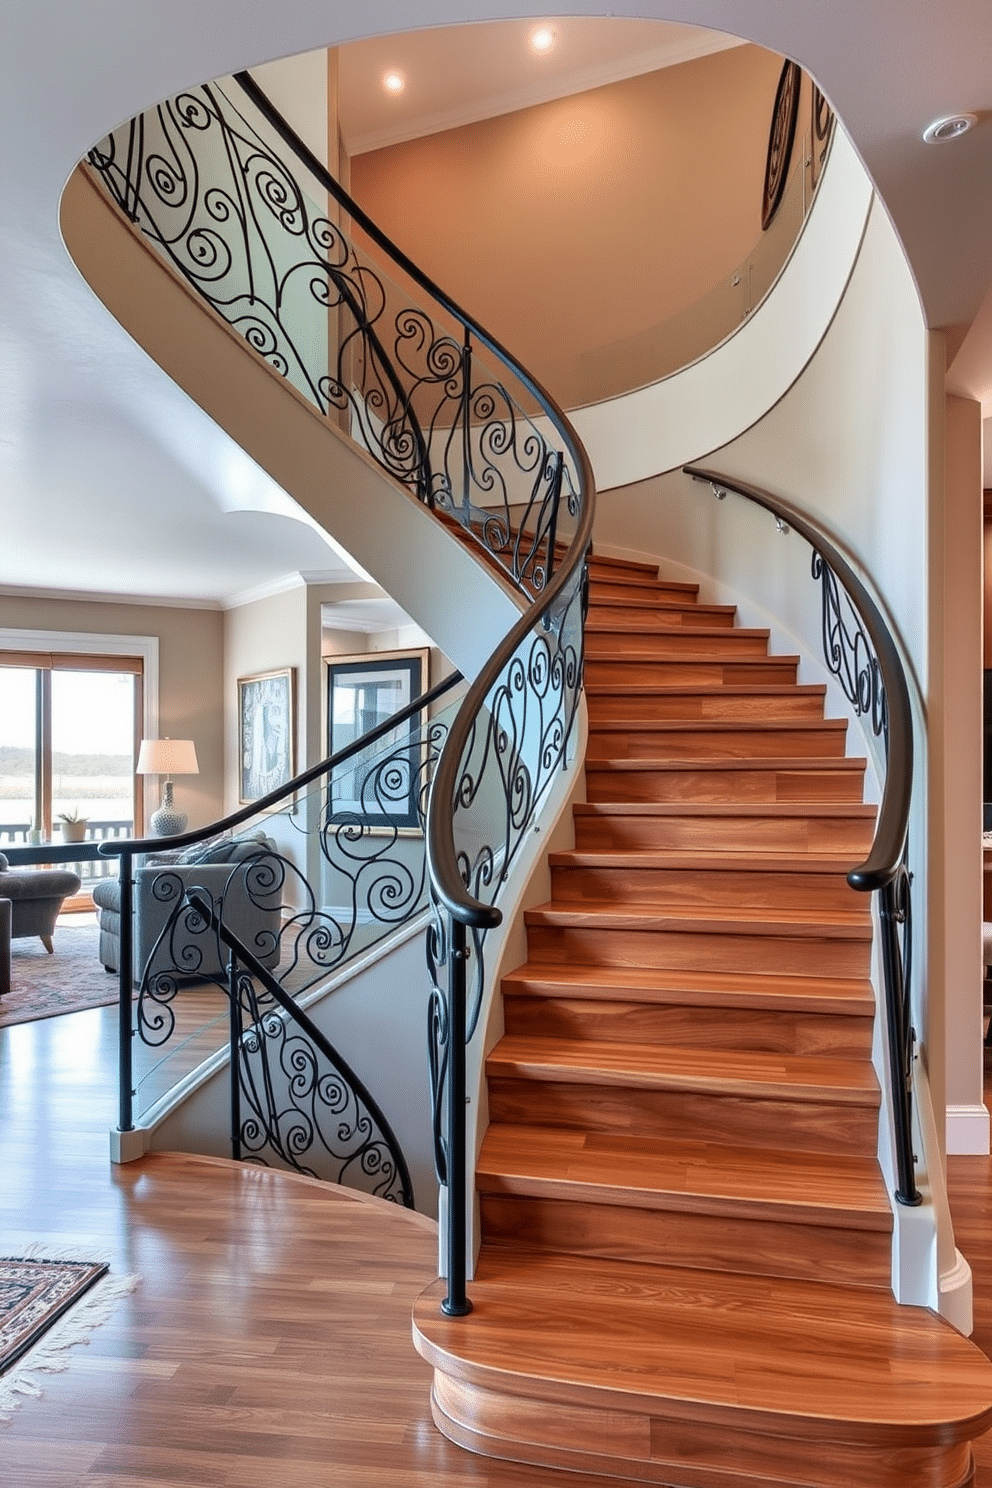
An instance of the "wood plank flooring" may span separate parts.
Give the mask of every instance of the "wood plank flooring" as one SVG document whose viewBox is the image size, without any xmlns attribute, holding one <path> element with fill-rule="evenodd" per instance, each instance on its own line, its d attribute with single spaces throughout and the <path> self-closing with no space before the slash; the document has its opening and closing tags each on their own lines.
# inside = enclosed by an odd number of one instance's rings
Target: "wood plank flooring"
<svg viewBox="0 0 992 1488">
<path fill-rule="evenodd" d="M 6 1488 L 256 1488 L 275 1476 L 294 1488 L 604 1488 L 609 1478 L 511 1465 L 466 1453 L 441 1436 L 429 1417 L 430 1368 L 414 1352 L 409 1336 L 410 1302 L 436 1273 L 434 1224 L 279 1174 L 162 1156 L 114 1170 L 106 1158 L 116 1084 L 117 1010 L 104 1008 L 0 1031 L 0 1230 L 5 1248 L 32 1239 L 97 1247 L 110 1256 L 115 1270 L 141 1273 L 142 1284 L 86 1347 L 74 1348 L 67 1373 L 43 1377 L 44 1398 L 26 1401 L 0 1433 L 0 1474 Z M 949 1184 L 959 1244 L 975 1275 L 975 1343 L 992 1353 L 992 1159 L 951 1158 Z M 991 1434 L 975 1442 L 976 1488 L 992 1488 Z"/>
</svg>

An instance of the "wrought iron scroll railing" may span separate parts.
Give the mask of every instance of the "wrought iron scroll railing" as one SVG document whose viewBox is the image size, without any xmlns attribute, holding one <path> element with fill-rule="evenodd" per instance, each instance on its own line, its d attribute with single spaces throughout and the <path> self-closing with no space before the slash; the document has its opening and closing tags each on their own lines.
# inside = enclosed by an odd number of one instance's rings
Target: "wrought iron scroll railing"
<svg viewBox="0 0 992 1488">
<path fill-rule="evenodd" d="M 434 988 L 430 1004 L 430 1042 L 438 1175 L 447 1188 L 447 1312 L 467 1310 L 465 1047 L 477 1026 L 485 975 L 484 936 L 502 918 L 497 902 L 513 862 L 555 780 L 566 765 L 581 688 L 585 561 L 592 531 L 594 486 L 589 459 L 560 408 L 501 347 L 388 240 L 303 144 L 247 73 L 230 81 L 193 88 L 117 128 L 89 153 L 88 164 L 125 215 L 191 288 L 337 429 L 350 435 L 440 518 L 452 521 L 500 567 L 525 598 L 527 608 L 473 683 L 450 729 L 432 789 L 425 836 L 436 915 L 429 955 Z"/>
<path fill-rule="evenodd" d="M 847 881 L 856 891 L 877 894 L 889 1064 L 892 1079 L 891 1102 L 897 1181 L 895 1197 L 904 1206 L 922 1202 L 915 1180 L 912 1126 L 913 1066 L 916 1037 L 911 1012 L 912 932 L 911 887 L 908 852 L 914 752 L 912 711 L 905 671 L 894 639 L 874 599 L 846 559 L 818 528 L 798 510 L 761 489 L 705 468 L 687 465 L 685 473 L 709 485 L 720 500 L 730 491 L 769 511 L 783 530 L 793 530 L 805 539 L 812 549 L 812 578 L 820 584 L 824 660 L 858 717 L 863 717 L 883 747 L 884 779 L 874 838 L 867 858 L 848 872 Z"/>
<path fill-rule="evenodd" d="M 117 960 L 120 1001 L 120 1131 L 133 1130 L 138 1087 L 174 1044 L 190 1041 L 202 1055 L 227 1042 L 230 1052 L 231 1154 L 348 1184 L 412 1206 L 413 1194 L 406 1160 L 382 1110 L 353 1068 L 299 1004 L 349 963 L 428 908 L 424 826 L 430 784 L 457 704 L 440 705 L 462 680 L 455 674 L 357 740 L 257 802 L 207 827 L 174 837 L 106 841 L 99 851 L 120 861 L 119 879 L 96 891 L 97 904 L 118 943 L 102 954 Z"/>
<path fill-rule="evenodd" d="M 543 590 L 552 573 L 563 507 L 576 519 L 581 498 L 576 486 L 576 468 L 546 428 L 547 401 L 494 340 L 395 248 L 306 147 L 246 72 L 189 89 L 116 128 L 89 152 L 87 161 L 111 197 L 176 274 L 333 425 L 353 437 L 388 472 L 433 510 L 457 523 L 529 594 Z"/>
</svg>

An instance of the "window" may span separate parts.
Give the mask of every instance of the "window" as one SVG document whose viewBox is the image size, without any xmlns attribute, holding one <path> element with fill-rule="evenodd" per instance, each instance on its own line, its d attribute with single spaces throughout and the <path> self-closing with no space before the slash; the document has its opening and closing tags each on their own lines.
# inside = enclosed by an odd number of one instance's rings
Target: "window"
<svg viewBox="0 0 992 1488">
<path fill-rule="evenodd" d="M 134 823 L 143 821 L 140 777 L 135 777 L 134 764 L 142 731 L 144 670 L 141 656 L 0 651 L 0 842 L 26 842 L 33 830 L 44 840 L 52 839 L 61 813 L 86 818 L 88 838 L 132 835 Z"/>
</svg>

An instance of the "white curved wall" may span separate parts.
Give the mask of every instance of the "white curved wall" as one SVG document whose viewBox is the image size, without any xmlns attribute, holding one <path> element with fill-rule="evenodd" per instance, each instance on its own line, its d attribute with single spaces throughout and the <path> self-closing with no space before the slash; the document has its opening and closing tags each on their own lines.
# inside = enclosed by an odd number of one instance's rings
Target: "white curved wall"
<svg viewBox="0 0 992 1488">
<path fill-rule="evenodd" d="M 767 413 L 802 373 L 825 333 L 841 299 L 860 246 L 872 198 L 872 187 L 845 133 L 838 127 L 828 164 L 804 230 L 773 291 L 740 330 L 708 356 L 663 381 L 572 414 L 573 421 L 588 450 L 600 491 L 642 480 L 695 459 L 737 437 Z"/>
</svg>

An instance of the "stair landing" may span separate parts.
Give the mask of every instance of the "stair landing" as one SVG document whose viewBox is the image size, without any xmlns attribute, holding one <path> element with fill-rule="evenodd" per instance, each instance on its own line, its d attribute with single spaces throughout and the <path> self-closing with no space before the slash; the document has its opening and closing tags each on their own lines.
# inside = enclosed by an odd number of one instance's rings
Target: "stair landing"
<svg viewBox="0 0 992 1488">
<path fill-rule="evenodd" d="M 433 1415 L 446 1436 L 489 1456 L 684 1488 L 797 1488 L 960 1488 L 971 1480 L 970 1440 L 992 1425 L 992 1406 L 982 1354 L 948 1324 L 921 1309 L 898 1306 L 886 1292 L 600 1260 L 508 1248 L 483 1250 L 471 1290 L 474 1311 L 468 1320 L 441 1315 L 442 1282 L 422 1294 L 414 1311 L 417 1350 L 435 1367 Z"/>
</svg>

